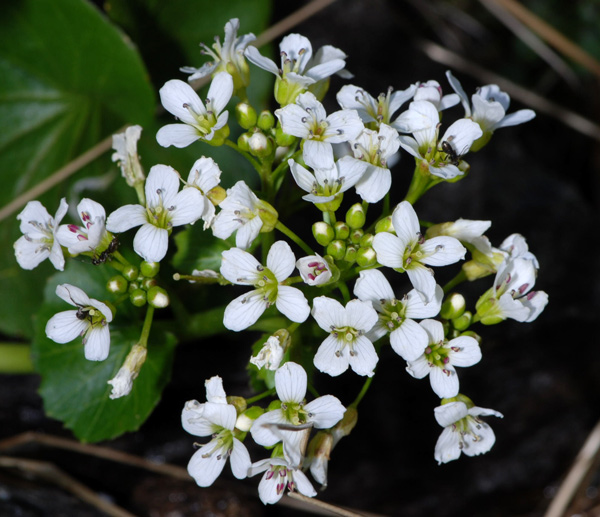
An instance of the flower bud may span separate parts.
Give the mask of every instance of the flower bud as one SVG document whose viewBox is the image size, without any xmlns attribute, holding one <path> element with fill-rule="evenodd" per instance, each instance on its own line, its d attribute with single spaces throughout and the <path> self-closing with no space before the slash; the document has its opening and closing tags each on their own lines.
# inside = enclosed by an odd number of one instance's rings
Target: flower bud
<svg viewBox="0 0 600 517">
<path fill-rule="evenodd" d="M 217 206 L 227 197 L 226 190 L 219 186 L 217 186 L 212 189 L 206 193 L 206 195 L 212 203 L 213 205 Z"/>
<path fill-rule="evenodd" d="M 323 246 L 327 246 L 335 237 L 335 233 L 332 227 L 328 223 L 320 221 L 313 224 L 312 229 L 313 235 L 318 244 Z"/>
<path fill-rule="evenodd" d="M 264 413 L 263 407 L 256 406 L 252 406 L 239 415 L 234 426 L 241 431 L 245 432 L 249 431 L 253 424 L 256 419 Z"/>
<path fill-rule="evenodd" d="M 160 267 L 160 263 L 154 262 L 143 261 L 140 266 L 140 271 L 143 276 L 149 278 L 153 278 L 158 274 Z"/>
<path fill-rule="evenodd" d="M 378 221 L 375 226 L 375 232 L 377 233 L 386 232 L 390 232 L 394 231 L 391 215 Z"/>
<path fill-rule="evenodd" d="M 347 246 L 344 256 L 343 260 L 350 263 L 351 264 L 355 262 L 356 260 L 357 252 L 357 248 L 354 246 Z"/>
<path fill-rule="evenodd" d="M 355 244 L 359 244 L 360 241 L 364 235 L 364 231 L 361 229 L 354 229 L 351 234 L 350 237 L 351 242 Z"/>
<path fill-rule="evenodd" d="M 345 240 L 349 237 L 350 231 L 350 229 L 347 224 L 342 221 L 337 221 L 334 226 L 335 235 L 336 239 Z"/>
<path fill-rule="evenodd" d="M 339 260 L 343 259 L 346 252 L 346 245 L 343 241 L 339 240 L 331 241 L 327 247 L 327 254 L 332 256 L 335 260 Z"/>
<path fill-rule="evenodd" d="M 473 331 L 466 331 L 459 334 L 462 336 L 468 336 L 476 339 L 481 345 L 482 339 L 480 335 Z"/>
<path fill-rule="evenodd" d="M 214 133 L 212 140 L 202 140 L 213 147 L 218 147 L 223 145 L 225 141 L 229 136 L 230 132 L 230 129 L 228 125 L 225 125 Z"/>
<path fill-rule="evenodd" d="M 377 263 L 377 256 L 375 250 L 371 247 L 360 247 L 357 252 L 356 259 L 357 264 L 362 267 L 366 267 L 374 265 Z"/>
<path fill-rule="evenodd" d="M 247 408 L 247 403 L 245 398 L 238 396 L 227 396 L 226 398 L 227 404 L 231 404 L 232 405 L 236 408 L 236 412 L 238 415 L 244 412 Z"/>
<path fill-rule="evenodd" d="M 312 286 L 320 286 L 329 283 L 332 278 L 332 274 L 331 267 L 325 259 L 318 255 L 312 255 L 301 258 L 296 262 L 296 266 L 304 282 Z"/>
<path fill-rule="evenodd" d="M 150 305 L 155 308 L 164 308 L 168 306 L 170 302 L 170 300 L 166 290 L 163 288 L 158 286 L 154 286 L 149 289 L 147 293 L 147 300 Z"/>
<path fill-rule="evenodd" d="M 241 102 L 235 106 L 235 113 L 236 119 L 241 127 L 247 130 L 253 127 L 257 124 L 257 114 L 255 109 L 248 103 Z"/>
<path fill-rule="evenodd" d="M 273 230 L 278 221 L 278 213 L 272 205 L 263 200 L 259 200 L 258 207 L 258 214 L 263 223 L 260 233 L 267 233 Z"/>
<path fill-rule="evenodd" d="M 310 471 L 313 478 L 324 488 L 327 486 L 327 477 L 328 463 L 334 444 L 333 436 L 329 430 L 325 431 L 319 431 L 313 438 L 308 445 L 306 463 L 310 465 Z"/>
<path fill-rule="evenodd" d="M 364 226 L 366 219 L 366 214 L 361 203 L 356 203 L 347 211 L 346 216 L 346 222 L 350 228 L 354 229 L 361 228 Z"/>
<path fill-rule="evenodd" d="M 258 118 L 257 125 L 261 130 L 265 131 L 269 131 L 274 127 L 275 123 L 275 118 L 273 114 L 268 110 L 263 110 L 260 114 Z"/>
<path fill-rule="evenodd" d="M 298 95 L 304 91 L 305 91 L 305 87 L 299 83 L 293 82 L 288 82 L 287 79 L 283 79 L 278 76 L 275 81 L 274 92 L 275 99 L 279 103 L 281 107 L 294 103 Z"/>
<path fill-rule="evenodd" d="M 143 278 L 141 281 L 141 288 L 147 291 L 153 287 L 157 285 L 156 279 L 154 278 Z"/>
<path fill-rule="evenodd" d="M 258 157 L 263 157 L 269 155 L 273 150 L 273 144 L 262 132 L 258 131 L 252 134 L 248 141 L 249 151 L 254 155 Z"/>
<path fill-rule="evenodd" d="M 263 368 L 267 370 L 275 371 L 280 365 L 284 355 L 285 351 L 282 345 L 282 339 L 278 336 L 272 335 L 266 341 L 256 356 L 252 356 L 249 361 L 250 363 L 255 365 L 259 370 Z M 288 344 L 289 342 L 289 331 L 288 333 Z"/>
<path fill-rule="evenodd" d="M 491 325 L 499 323 L 505 319 L 500 308 L 498 306 L 498 301 L 493 295 L 493 286 L 480 297 L 476 304 L 476 313 L 480 322 L 485 325 Z"/>
<path fill-rule="evenodd" d="M 106 286 L 107 290 L 112 293 L 117 294 L 122 294 L 126 292 L 128 287 L 128 281 L 121 275 L 115 275 L 108 280 Z"/>
<path fill-rule="evenodd" d="M 125 267 L 122 273 L 125 278 L 130 281 L 132 281 L 137 280 L 137 279 L 139 275 L 139 269 L 135 266 L 131 265 Z"/>
<path fill-rule="evenodd" d="M 141 307 L 146 304 L 147 298 L 146 291 L 142 290 L 144 289 L 137 288 L 130 293 L 130 301 L 134 306 Z"/>
<path fill-rule="evenodd" d="M 252 134 L 253 133 L 247 132 L 241 134 L 238 138 L 237 143 L 238 147 L 243 151 L 249 152 L 250 149 L 249 144 L 250 136 L 251 138 Z"/>
<path fill-rule="evenodd" d="M 278 146 L 283 147 L 289 147 L 295 142 L 296 138 L 295 136 L 284 133 L 280 125 L 278 125 L 275 132 L 275 139 Z"/>
<path fill-rule="evenodd" d="M 366 233 L 361 238 L 359 243 L 361 247 L 367 248 L 372 246 L 374 235 L 370 233 Z"/>
<path fill-rule="evenodd" d="M 472 321 L 472 313 L 469 311 L 464 311 L 461 316 L 452 319 L 452 323 L 455 329 L 461 331 L 465 331 L 470 325 Z"/>
<path fill-rule="evenodd" d="M 127 356 L 122 366 L 115 377 L 106 382 L 112 386 L 112 391 L 110 395 L 111 400 L 128 395 L 131 391 L 133 386 L 133 381 L 137 378 L 142 367 L 146 359 L 147 353 L 147 348 L 136 343 Z"/>
<path fill-rule="evenodd" d="M 466 302 L 464 296 L 459 293 L 452 293 L 444 302 L 441 308 L 440 315 L 442 318 L 452 320 L 461 316 L 465 310 L 466 306 Z"/>
</svg>

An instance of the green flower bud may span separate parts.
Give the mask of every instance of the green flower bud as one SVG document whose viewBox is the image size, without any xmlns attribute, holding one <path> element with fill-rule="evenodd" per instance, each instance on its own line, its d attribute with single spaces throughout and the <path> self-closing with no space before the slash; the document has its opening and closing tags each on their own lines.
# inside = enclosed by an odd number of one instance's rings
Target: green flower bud
<svg viewBox="0 0 600 517">
<path fill-rule="evenodd" d="M 164 308 L 169 305 L 170 301 L 167 291 L 163 288 L 158 286 L 152 286 L 148 291 L 147 296 L 147 300 L 150 305 L 155 308 Z"/>
<path fill-rule="evenodd" d="M 274 94 L 276 100 L 280 105 L 282 107 L 295 102 L 297 96 L 305 90 L 304 86 L 295 82 L 289 82 L 285 79 L 283 79 L 278 76 L 275 81 Z"/>
<path fill-rule="evenodd" d="M 278 146 L 283 147 L 287 147 L 291 146 L 295 142 L 296 138 L 295 136 L 284 133 L 280 125 L 278 125 L 275 132 L 275 139 Z"/>
<path fill-rule="evenodd" d="M 255 109 L 249 104 L 244 102 L 240 102 L 235 108 L 235 115 L 237 120 L 239 124 L 242 128 L 247 130 L 253 127 L 257 124 L 257 114 Z"/>
<path fill-rule="evenodd" d="M 227 197 L 226 190 L 219 186 L 217 186 L 212 189 L 206 193 L 206 195 L 212 203 L 213 205 L 217 206 Z"/>
<path fill-rule="evenodd" d="M 151 262 L 143 261 L 140 266 L 140 271 L 143 276 L 149 278 L 153 278 L 158 274 L 160 267 L 160 263 L 156 262 Z"/>
<path fill-rule="evenodd" d="M 355 262 L 356 260 L 357 252 L 357 248 L 353 246 L 347 246 L 344 256 L 343 260 L 351 264 Z"/>
<path fill-rule="evenodd" d="M 156 285 L 157 285 L 156 279 L 154 278 L 143 278 L 141 281 L 141 288 L 147 291 L 149 290 Z"/>
<path fill-rule="evenodd" d="M 315 203 L 315 207 L 324 212 L 336 212 L 340 206 L 342 202 L 343 198 L 343 193 L 341 192 L 336 194 L 333 200 L 329 201 L 325 203 Z"/>
<path fill-rule="evenodd" d="M 466 307 L 466 303 L 465 299 L 463 295 L 459 293 L 452 293 L 443 303 L 441 308 L 440 315 L 443 318 L 452 320 L 461 316 L 464 312 Z"/>
<path fill-rule="evenodd" d="M 137 280 L 137 279 L 139 275 L 139 269 L 135 266 L 131 265 L 125 267 L 122 273 L 125 278 L 130 281 L 132 281 Z"/>
<path fill-rule="evenodd" d="M 223 145 L 225 141 L 229 136 L 230 132 L 230 129 L 228 125 L 225 126 L 216 131 L 215 132 L 211 140 L 202 140 L 213 147 L 218 147 Z"/>
<path fill-rule="evenodd" d="M 350 232 L 350 228 L 342 221 L 337 221 L 334 226 L 335 233 L 336 239 L 345 240 L 349 237 Z"/>
<path fill-rule="evenodd" d="M 364 235 L 364 231 L 361 229 L 354 229 L 350 236 L 350 240 L 354 243 L 358 245 Z"/>
<path fill-rule="evenodd" d="M 258 406 L 251 406 L 250 408 L 246 409 L 243 413 L 239 415 L 236 421 L 235 427 L 241 431 L 248 432 L 255 420 L 264 413 L 264 409 Z"/>
<path fill-rule="evenodd" d="M 332 256 L 335 260 L 339 260 L 343 259 L 346 252 L 346 245 L 343 241 L 339 240 L 335 240 L 330 242 L 326 249 L 327 254 Z"/>
<path fill-rule="evenodd" d="M 472 313 L 468 311 L 464 311 L 461 316 L 452 319 L 452 323 L 455 329 L 462 331 L 467 330 L 470 325 L 472 321 Z"/>
<path fill-rule="evenodd" d="M 133 305 L 139 307 L 141 307 L 146 304 L 147 298 L 146 291 L 143 290 L 138 288 L 139 289 L 134 289 L 130 294 L 130 300 Z"/>
<path fill-rule="evenodd" d="M 360 247 L 357 252 L 356 261 L 359 266 L 364 267 L 375 265 L 377 262 L 377 256 L 375 250 L 371 247 Z"/>
<path fill-rule="evenodd" d="M 480 345 L 482 341 L 482 340 L 481 336 L 475 332 L 473 331 L 466 331 L 459 334 L 462 336 L 468 336 L 473 338 L 477 340 Z"/>
<path fill-rule="evenodd" d="M 244 412 L 247 408 L 247 403 L 245 398 L 238 396 L 227 396 L 226 399 L 227 403 L 233 405 L 236 409 L 236 413 L 239 415 Z"/>
<path fill-rule="evenodd" d="M 271 411 L 279 409 L 281 409 L 282 402 L 279 400 L 274 400 L 270 402 L 267 408 L 267 411 Z"/>
<path fill-rule="evenodd" d="M 273 230 L 278 221 L 278 213 L 272 205 L 263 200 L 259 200 L 258 207 L 258 214 L 263 223 L 263 225 L 260 231 L 262 233 L 267 233 Z"/>
<path fill-rule="evenodd" d="M 366 214 L 361 203 L 356 203 L 347 211 L 346 216 L 346 222 L 350 228 L 354 229 L 361 228 L 364 226 L 366 219 Z"/>
<path fill-rule="evenodd" d="M 274 148 L 272 140 L 267 137 L 266 135 L 259 131 L 253 133 L 251 137 L 249 138 L 248 143 L 250 153 L 257 157 L 262 158 L 272 154 Z"/>
<path fill-rule="evenodd" d="M 485 325 L 491 325 L 499 323 L 505 319 L 498 305 L 497 301 L 490 292 L 494 289 L 492 288 L 482 295 L 476 304 L 476 313 L 480 322 Z"/>
<path fill-rule="evenodd" d="M 256 125 L 263 131 L 269 131 L 274 127 L 275 123 L 275 118 L 273 114 L 268 110 L 263 110 L 260 114 Z"/>
<path fill-rule="evenodd" d="M 139 282 L 135 281 L 136 282 L 130 282 L 128 288 L 129 293 L 131 293 L 136 290 L 141 288 L 141 286 Z"/>
<path fill-rule="evenodd" d="M 128 281 L 121 275 L 115 275 L 108 280 L 106 286 L 107 290 L 112 293 L 117 294 L 122 294 L 126 292 L 128 287 Z"/>
<path fill-rule="evenodd" d="M 377 221 L 375 228 L 375 232 L 378 233 L 385 232 L 389 232 L 393 231 L 393 225 L 392 221 L 391 216 L 389 216 Z"/>
<path fill-rule="evenodd" d="M 252 133 L 246 132 L 247 133 L 243 133 L 238 137 L 237 144 L 240 149 L 240 150 L 248 152 L 250 151 L 249 141 L 252 135 Z"/>
<path fill-rule="evenodd" d="M 374 240 L 374 235 L 370 233 L 365 233 L 367 234 L 364 234 L 359 243 L 361 247 L 367 248 L 372 246 L 373 238 Z"/>
<path fill-rule="evenodd" d="M 313 224 L 312 229 L 313 235 L 318 244 L 323 246 L 327 246 L 335 237 L 335 233 L 332 227 L 328 223 L 320 221 Z"/>
</svg>

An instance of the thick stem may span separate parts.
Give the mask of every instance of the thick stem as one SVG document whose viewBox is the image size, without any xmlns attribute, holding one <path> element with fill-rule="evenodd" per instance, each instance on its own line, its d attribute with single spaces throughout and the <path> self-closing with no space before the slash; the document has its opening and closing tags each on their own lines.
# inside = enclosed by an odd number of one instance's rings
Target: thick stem
<svg viewBox="0 0 600 517">
<path fill-rule="evenodd" d="M 457 285 L 467 280 L 466 273 L 461 268 L 461 271 L 443 287 L 443 291 L 445 295 Z"/>
<path fill-rule="evenodd" d="M 271 389 L 266 391 L 251 398 L 247 399 L 246 400 L 247 405 L 250 405 L 262 399 L 275 394 L 277 389 L 273 388 Z"/>
<path fill-rule="evenodd" d="M 150 305 L 148 306 L 140 338 L 138 342 L 139 346 L 147 347 L 147 344 L 153 319 L 154 311 L 154 307 Z"/>
<path fill-rule="evenodd" d="M 309 255 L 314 255 L 315 253 L 305 242 L 292 231 L 288 228 L 279 220 L 274 227 L 289 238 L 299 246 Z"/>
<path fill-rule="evenodd" d="M 428 169 L 424 170 L 422 166 L 422 162 L 418 161 L 415 167 L 412 180 L 404 200 L 409 202 L 414 205 L 427 190 L 429 186 L 430 176 Z"/>
</svg>

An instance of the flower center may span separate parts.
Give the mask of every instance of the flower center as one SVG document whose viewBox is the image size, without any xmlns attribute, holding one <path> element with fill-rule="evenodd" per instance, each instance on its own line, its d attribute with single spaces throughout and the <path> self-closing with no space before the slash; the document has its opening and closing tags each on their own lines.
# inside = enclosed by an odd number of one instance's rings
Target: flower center
<svg viewBox="0 0 600 517">
<path fill-rule="evenodd" d="M 172 217 L 172 213 L 176 207 L 174 206 L 164 207 L 163 189 L 157 189 L 157 193 L 159 197 L 159 202 L 157 205 L 153 206 L 148 205 L 146 209 L 148 222 L 158 227 L 169 230 L 173 227 L 170 221 Z"/>
<path fill-rule="evenodd" d="M 406 308 L 406 296 L 405 299 L 401 301 L 396 299 L 388 300 L 381 300 L 382 307 L 379 316 L 380 320 L 385 327 L 390 332 L 400 327 L 406 318 L 405 316 Z"/>
<path fill-rule="evenodd" d="M 458 348 L 454 347 L 447 347 L 448 344 L 446 340 L 442 340 L 436 343 L 430 343 L 424 351 L 426 359 L 431 366 L 435 366 L 441 368 L 445 373 L 446 371 L 445 367 L 450 361 L 448 356 L 451 350 L 458 351 Z"/>
<path fill-rule="evenodd" d="M 205 136 L 209 134 L 217 121 L 216 117 L 210 106 L 211 104 L 211 100 L 207 98 L 206 105 L 206 113 L 204 114 L 196 112 L 189 104 L 185 103 L 183 105 L 184 108 L 188 110 L 196 122 L 193 126 L 197 129 L 201 136 Z"/>
<path fill-rule="evenodd" d="M 318 276 L 327 271 L 326 265 L 323 262 L 316 261 L 308 263 L 309 272 L 306 276 L 312 281 L 316 280 Z"/>
<path fill-rule="evenodd" d="M 302 403 L 290 402 L 282 403 L 281 408 L 285 419 L 293 425 L 299 425 L 306 424 L 311 416 L 312 418 L 312 414 L 305 410 Z"/>
<path fill-rule="evenodd" d="M 276 302 L 278 291 L 278 282 L 274 274 L 269 269 L 262 266 L 257 266 L 257 276 L 253 282 L 253 284 L 260 295 L 269 306 Z"/>
</svg>

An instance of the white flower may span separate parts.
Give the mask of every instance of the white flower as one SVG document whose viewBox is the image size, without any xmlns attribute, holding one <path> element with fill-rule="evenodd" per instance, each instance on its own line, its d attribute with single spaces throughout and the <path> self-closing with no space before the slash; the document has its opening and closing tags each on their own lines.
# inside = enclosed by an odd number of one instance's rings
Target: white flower
<svg viewBox="0 0 600 517">
<path fill-rule="evenodd" d="M 61 225 L 56 232 L 56 236 L 61 245 L 65 246 L 72 255 L 88 252 L 94 252 L 105 238 L 107 234 L 105 226 L 106 214 L 102 205 L 90 199 L 83 198 L 76 208 L 83 224 L 83 228 L 73 224 L 65 225 Z"/>
<path fill-rule="evenodd" d="M 85 358 L 92 361 L 103 361 L 108 357 L 110 344 L 110 334 L 108 325 L 112 320 L 113 316 L 111 311 L 107 305 L 97 300 L 89 298 L 85 292 L 78 287 L 68 284 L 57 285 L 56 293 L 59 297 L 71 305 L 75 306 L 78 310 L 71 310 L 58 313 L 49 320 L 46 326 L 45 331 L 48 338 L 60 344 L 68 343 L 81 335 L 83 339 Z"/>
<path fill-rule="evenodd" d="M 418 86 L 413 97 L 415 101 L 427 101 L 433 104 L 438 112 L 454 106 L 460 102 L 459 95 L 455 94 L 442 95 L 442 89 L 440 83 L 434 80 L 430 80 L 426 82 L 418 84 Z"/>
<path fill-rule="evenodd" d="M 112 147 L 115 151 L 111 157 L 112 161 L 117 163 L 121 170 L 122 175 L 126 180 L 128 185 L 133 186 L 144 181 L 145 176 L 140 163 L 137 148 L 137 143 L 141 135 L 142 127 L 138 125 L 128 126 L 125 132 L 113 135 L 112 143 Z"/>
<path fill-rule="evenodd" d="M 179 174 L 171 167 L 164 165 L 156 165 L 151 168 L 145 184 L 146 207 L 139 205 L 126 205 L 117 209 L 108 218 L 106 226 L 109 231 L 119 233 L 141 225 L 134 238 L 133 245 L 136 253 L 149 262 L 160 262 L 166 254 L 168 249 L 168 237 L 173 227 L 181 225 L 193 223 L 203 215 L 204 209 L 204 200 L 199 190 L 194 188 L 185 188 L 178 193 L 180 179 Z"/>
<path fill-rule="evenodd" d="M 273 371 L 277 370 L 283 358 L 284 350 L 280 343 L 278 336 L 270 336 L 256 356 L 250 357 L 250 363 L 254 364 L 259 369 L 265 368 L 265 369 Z"/>
<path fill-rule="evenodd" d="M 286 488 L 290 491 L 297 491 L 308 497 L 315 497 L 317 493 L 304 473 L 300 470 L 291 466 L 284 458 L 278 457 L 273 457 L 253 463 L 248 472 L 248 476 L 251 477 L 261 472 L 265 472 L 259 484 L 259 497 L 264 504 L 275 504 L 280 500 Z"/>
<path fill-rule="evenodd" d="M 500 246 L 500 250 L 508 254 L 510 259 L 523 258 L 531 261 L 536 269 L 539 269 L 539 263 L 535 255 L 529 251 L 526 240 L 522 235 L 514 233 L 507 237 Z"/>
<path fill-rule="evenodd" d="M 532 291 L 536 279 L 537 273 L 534 260 L 522 256 L 506 261 L 499 269 L 496 275 L 493 286 L 481 296 L 476 305 L 478 319 L 484 324 L 494 324 L 508 318 L 521 322 L 530 322 L 536 319 L 543 310 L 548 302 L 548 295 L 542 291 Z"/>
<path fill-rule="evenodd" d="M 229 101 L 233 93 L 233 79 L 227 72 L 221 72 L 215 76 L 210 86 L 206 102 L 206 106 L 191 86 L 181 80 L 169 80 L 160 90 L 160 97 L 164 108 L 180 120 L 183 124 L 169 124 L 158 130 L 156 137 L 159 144 L 164 147 L 172 145 L 179 148 L 184 148 L 200 138 L 206 141 L 212 141 L 216 132 L 226 126 L 228 119 L 228 111 L 221 113 Z"/>
<path fill-rule="evenodd" d="M 249 44 L 256 39 L 255 35 L 251 33 L 238 37 L 237 34 L 240 24 L 238 18 L 233 18 L 228 21 L 224 28 L 225 34 L 222 46 L 218 36 L 215 37 L 215 42 L 212 46 L 213 50 L 203 43 L 199 44 L 202 48 L 201 53 L 210 56 L 213 60 L 206 63 L 200 68 L 188 67 L 179 68 L 182 72 L 192 74 L 188 79 L 189 83 L 193 81 L 217 72 L 233 72 L 233 76 L 236 89 L 249 85 L 249 75 L 248 66 L 245 61 L 244 56 L 244 51 Z"/>
<path fill-rule="evenodd" d="M 310 308 L 306 299 L 300 290 L 283 283 L 293 272 L 295 264 L 295 256 L 288 244 L 284 241 L 276 241 L 268 251 L 266 267 L 262 266 L 252 255 L 238 248 L 233 248 L 222 253 L 222 263 L 220 271 L 223 276 L 232 283 L 240 285 L 253 285 L 255 289 L 235 299 L 226 307 L 224 317 L 224 326 L 230 330 L 240 331 L 254 324 L 268 307 L 275 304 L 278 310 L 292 321 L 299 322 L 305 321 L 310 313 Z"/>
<path fill-rule="evenodd" d="M 478 417 L 492 415 L 503 419 L 502 414 L 494 410 L 473 406 L 469 408 L 463 401 L 453 401 L 434 408 L 435 417 L 440 426 L 444 428 L 436 443 L 434 456 L 439 465 L 459 458 L 462 452 L 469 456 L 474 456 L 488 452 L 495 443 L 495 434 L 489 425 Z"/>
<path fill-rule="evenodd" d="M 392 180 L 387 161 L 398 152 L 400 144 L 400 139 L 396 130 L 385 124 L 381 124 L 378 131 L 364 129 L 358 137 L 350 142 L 355 158 L 367 163 L 366 171 L 355 185 L 357 192 L 362 199 L 370 203 L 375 203 L 379 201 L 389 192 Z"/>
<path fill-rule="evenodd" d="M 472 104 L 472 108 L 467 96 L 459 81 L 452 75 L 450 71 L 446 71 L 446 75 L 451 86 L 460 97 L 462 103 L 465 110 L 465 117 L 470 118 L 479 125 L 484 133 L 491 133 L 500 128 L 521 124 L 533 119 L 535 116 L 535 111 L 528 109 L 520 110 L 509 115 L 506 115 L 510 102 L 510 97 L 496 85 L 487 85 L 479 88 L 475 94 L 471 96 Z"/>
<path fill-rule="evenodd" d="M 367 337 L 373 342 L 390 332 L 390 343 L 395 352 L 407 361 L 414 360 L 422 355 L 429 342 L 427 332 L 414 319 L 433 318 L 440 312 L 443 295 L 442 287 L 436 286 L 434 299 L 429 304 L 424 304 L 421 298 L 414 289 L 401 299 L 397 299 L 388 281 L 382 273 L 375 269 L 360 271 L 360 275 L 355 285 L 354 294 L 361 300 L 371 302 L 374 308 L 379 314 L 378 321 L 371 330 L 367 333 Z"/>
<path fill-rule="evenodd" d="M 494 251 L 488 239 L 484 234 L 491 226 L 491 221 L 477 220 L 469 220 L 461 218 L 453 222 L 448 222 L 434 225 L 426 230 L 426 238 L 432 238 L 438 236 L 448 236 L 453 237 L 464 243 L 472 245 L 473 248 L 487 256 L 492 257 Z"/>
<path fill-rule="evenodd" d="M 250 431 L 255 442 L 264 446 L 272 446 L 281 441 L 283 445 L 284 456 L 291 466 L 297 467 L 301 464 L 305 446 L 311 427 L 323 429 L 332 427 L 341 420 L 346 409 L 337 398 L 331 395 L 321 396 L 307 404 L 304 400 L 307 387 L 307 375 L 303 367 L 293 362 L 287 362 L 275 372 L 275 385 L 278 396 L 281 402 L 281 408 L 264 413 L 256 419 Z"/>
<path fill-rule="evenodd" d="M 68 204 L 63 197 L 54 218 L 51 217 L 45 207 L 38 201 L 29 201 L 17 218 L 20 222 L 20 230 L 23 235 L 14 243 L 15 257 L 21 268 L 31 270 L 38 266 L 42 261 L 48 258 L 56 269 L 63 271 L 65 262 L 61 246 L 56 236 L 58 226 L 68 210 Z"/>
<path fill-rule="evenodd" d="M 406 271 L 413 286 L 426 304 L 432 301 L 435 295 L 436 283 L 431 269 L 425 266 L 442 266 L 454 263 L 464 258 L 466 250 L 458 240 L 452 237 L 442 236 L 426 240 L 420 232 L 419 222 L 416 212 L 409 202 L 403 201 L 395 209 L 392 215 L 392 222 L 396 235 L 385 232 L 377 233 L 373 240 L 373 247 L 377 254 L 377 259 L 380 264 L 400 270 Z"/>
<path fill-rule="evenodd" d="M 210 227 L 215 216 L 215 208 L 213 204 L 207 196 L 208 192 L 220 184 L 220 179 L 221 171 L 216 163 L 212 158 L 203 156 L 196 161 L 192 167 L 188 176 L 187 183 L 188 187 L 194 187 L 198 189 L 202 195 L 204 206 L 203 212 L 201 216 L 204 222 L 204 229 Z"/>
<path fill-rule="evenodd" d="M 335 73 L 345 78 L 349 78 L 353 76 L 345 70 L 345 53 L 334 47 L 327 45 L 319 49 L 313 58 L 311 42 L 305 37 L 298 34 L 290 34 L 283 38 L 279 45 L 281 58 L 281 70 L 272 60 L 261 55 L 255 47 L 249 46 L 244 53 L 248 60 L 257 66 L 277 76 L 275 88 L 275 96 L 278 103 L 283 106 L 294 102 L 298 94 L 310 87 L 315 88 Z"/>
<path fill-rule="evenodd" d="M 420 161 L 424 170 L 428 170 L 432 175 L 448 180 L 464 174 L 460 167 L 462 164 L 461 157 L 468 152 L 473 142 L 482 136 L 482 131 L 476 123 L 467 118 L 459 119 L 449 126 L 441 139 L 438 138 L 440 125 L 439 120 L 439 114 L 434 104 L 424 100 L 411 102 L 408 110 L 401 114 L 393 124 L 395 128 L 404 133 L 412 133 L 414 137 L 400 136 L 400 146 Z"/>
<path fill-rule="evenodd" d="M 378 128 L 380 124 L 391 124 L 392 117 L 397 110 L 408 100 L 412 98 L 418 85 L 414 84 L 405 90 L 393 92 L 391 88 L 387 90 L 387 94 L 381 94 L 375 99 L 368 93 L 361 88 L 353 85 L 344 85 L 336 95 L 337 100 L 341 107 L 345 109 L 356 110 L 361 119 L 365 124 L 372 123 L 376 123 Z"/>
<path fill-rule="evenodd" d="M 329 264 L 319 255 L 310 255 L 297 260 L 296 266 L 304 282 L 312 286 L 317 286 L 325 284 L 331 280 L 332 276 L 331 270 Z"/>
<path fill-rule="evenodd" d="M 333 151 L 331 145 L 349 141 L 358 137 L 364 126 L 356 111 L 343 109 L 327 116 L 324 107 L 310 91 L 298 96 L 295 104 L 290 104 L 274 112 L 280 122 L 283 132 L 304 139 L 303 148 L 303 157 L 306 162 L 330 164 L 333 160 Z"/>
<path fill-rule="evenodd" d="M 359 375 L 373 376 L 378 359 L 373 343 L 364 335 L 371 330 L 378 320 L 377 312 L 373 308 L 371 302 L 358 300 L 352 300 L 344 307 L 337 300 L 322 296 L 314 299 L 312 313 L 319 326 L 330 334 L 320 346 L 314 358 L 314 364 L 319 370 L 332 376 L 337 376 L 347 370 L 349 366 Z"/>
<path fill-rule="evenodd" d="M 349 156 L 345 156 L 336 162 L 324 160 L 320 162 L 311 158 L 305 160 L 307 165 L 314 169 L 314 174 L 310 172 L 292 159 L 288 160 L 291 172 L 298 186 L 308 193 L 301 199 L 320 205 L 336 201 L 338 207 L 342 199 L 342 194 L 358 182 L 366 170 L 367 164 Z"/>
<path fill-rule="evenodd" d="M 110 397 L 112 399 L 120 398 L 129 394 L 133 387 L 133 381 L 137 378 L 142 367 L 146 359 L 147 353 L 147 347 L 135 344 L 127 356 L 122 367 L 120 368 L 115 377 L 106 382 L 112 386 Z"/>
<path fill-rule="evenodd" d="M 263 228 L 264 222 L 260 215 L 265 210 L 274 211 L 272 207 L 259 199 L 250 189 L 244 181 L 238 181 L 233 187 L 227 190 L 227 197 L 219 204 L 220 210 L 213 221 L 212 226 L 213 235 L 221 239 L 227 239 L 233 232 L 237 231 L 236 238 L 236 246 L 243 249 L 247 249 Z M 278 217 L 275 211 L 274 217 Z"/>
<path fill-rule="evenodd" d="M 216 376 L 206 381 L 207 402 L 202 404 L 193 399 L 185 403 L 181 418 L 183 427 L 188 433 L 201 437 L 210 436 L 214 437 L 207 443 L 202 445 L 194 454 L 188 464 L 188 472 L 195 480 L 198 485 L 204 487 L 212 485 L 223 469 L 227 459 L 231 458 L 231 468 L 234 475 L 238 480 L 246 477 L 251 464 L 249 453 L 241 441 L 236 437 L 234 432 L 237 415 L 235 406 L 227 403 L 221 377 Z"/>
<path fill-rule="evenodd" d="M 468 336 L 460 336 L 449 341 L 445 337 L 442 323 L 435 320 L 427 319 L 419 323 L 428 333 L 428 346 L 420 357 L 413 361 L 408 361 L 407 372 L 418 380 L 429 375 L 432 389 L 440 398 L 455 397 L 459 391 L 459 380 L 455 368 L 472 366 L 480 361 L 482 356 L 479 344 L 475 338 Z"/>
</svg>

